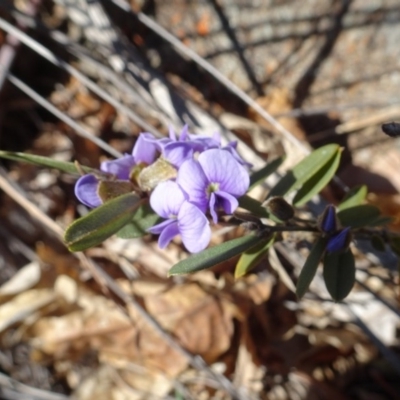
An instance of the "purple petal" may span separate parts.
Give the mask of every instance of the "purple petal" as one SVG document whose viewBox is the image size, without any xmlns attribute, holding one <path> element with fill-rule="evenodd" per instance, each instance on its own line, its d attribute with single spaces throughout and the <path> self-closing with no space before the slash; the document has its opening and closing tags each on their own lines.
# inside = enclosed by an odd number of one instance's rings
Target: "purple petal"
<svg viewBox="0 0 400 400">
<path fill-rule="evenodd" d="M 194 253 L 200 252 L 208 246 L 211 238 L 211 229 L 208 220 L 201 210 L 194 205 L 186 201 L 183 203 L 178 216 L 178 223 L 179 231 L 181 235 L 183 244 L 189 252 Z"/>
<path fill-rule="evenodd" d="M 211 149 L 206 151 L 199 156 L 198 160 L 207 178 L 210 183 L 219 183 L 219 190 L 229 193 L 236 197 L 239 197 L 246 193 L 249 186 L 249 175 L 243 166 L 238 163 L 230 153 L 221 149 Z"/>
<path fill-rule="evenodd" d="M 218 223 L 218 216 L 217 212 L 219 208 L 223 208 L 224 212 L 231 215 L 238 206 L 238 200 L 233 196 L 228 193 L 220 191 L 215 192 L 211 193 L 209 202 L 210 212 L 214 223 Z"/>
<path fill-rule="evenodd" d="M 191 159 L 184 162 L 181 166 L 178 171 L 177 182 L 188 196 L 190 201 L 196 205 L 204 212 L 206 211 L 208 204 L 207 192 L 206 191 L 209 183 L 200 165 L 196 160 Z"/>
<path fill-rule="evenodd" d="M 143 162 L 149 165 L 153 163 L 161 151 L 161 146 L 162 142 L 160 142 L 150 133 L 141 133 L 138 138 L 132 151 L 132 155 L 137 163 Z"/>
<path fill-rule="evenodd" d="M 322 218 L 320 224 L 321 229 L 326 233 L 332 233 L 336 231 L 337 229 L 336 211 L 334 206 L 332 205 L 328 205 L 324 211 L 322 215 Z"/>
<path fill-rule="evenodd" d="M 158 184 L 151 194 L 150 199 L 150 205 L 153 210 L 159 215 L 164 218 L 170 218 L 178 215 L 180 209 L 182 204 L 186 199 L 186 197 L 184 193 L 177 183 L 172 181 L 166 181 Z"/>
<path fill-rule="evenodd" d="M 75 194 L 79 201 L 89 207 L 94 208 L 99 206 L 103 203 L 97 193 L 98 186 L 99 182 L 95 176 L 91 174 L 87 174 L 78 179 L 75 185 Z"/>
<path fill-rule="evenodd" d="M 159 234 L 169 225 L 175 221 L 174 219 L 167 219 L 158 224 L 157 224 L 152 227 L 147 229 L 147 232 L 158 235 Z"/>
<path fill-rule="evenodd" d="M 175 236 L 179 234 L 178 222 L 175 220 L 170 220 L 167 222 L 169 222 L 161 233 L 158 240 L 158 246 L 162 249 L 166 247 Z"/>
<path fill-rule="evenodd" d="M 192 142 L 194 146 L 194 150 L 198 152 L 202 152 L 209 149 L 216 148 L 220 148 L 220 140 L 206 136 L 202 135 L 190 135 L 191 141 Z"/>
<path fill-rule="evenodd" d="M 179 137 L 179 141 L 187 141 L 189 138 L 188 127 L 187 123 L 183 128 Z"/>
<path fill-rule="evenodd" d="M 169 126 L 169 138 L 173 141 L 177 141 L 177 137 L 175 131 L 172 126 Z"/>
<path fill-rule="evenodd" d="M 212 219 L 215 224 L 218 222 L 218 216 L 216 210 L 218 206 L 217 198 L 214 192 L 213 191 L 210 195 L 209 204 L 210 212 Z"/>
<path fill-rule="evenodd" d="M 222 207 L 224 209 L 225 213 L 229 215 L 233 213 L 236 209 L 238 206 L 238 201 L 235 197 L 228 193 L 226 192 L 218 191 L 214 193 L 217 197 L 218 205 Z"/>
<path fill-rule="evenodd" d="M 100 170 L 114 175 L 119 179 L 124 180 L 129 180 L 130 170 L 131 172 L 132 167 L 136 165 L 135 158 L 130 155 L 125 155 L 121 158 L 109 161 L 105 161 L 101 163 Z"/>
<path fill-rule="evenodd" d="M 348 227 L 344 229 L 335 234 L 334 236 L 329 239 L 326 247 L 326 251 L 329 252 L 336 252 L 344 250 L 349 244 L 349 242 L 350 228 Z"/>
<path fill-rule="evenodd" d="M 172 142 L 164 146 L 163 155 L 165 159 L 171 163 L 174 167 L 180 167 L 184 161 L 193 158 L 194 151 L 190 143 L 176 142 Z"/>
<path fill-rule="evenodd" d="M 239 164 L 249 168 L 252 167 L 252 164 L 245 161 L 243 159 L 238 153 L 236 149 L 237 145 L 237 143 L 238 142 L 235 141 L 231 142 L 226 146 L 221 149 L 227 151 L 228 151 L 234 158 Z"/>
</svg>

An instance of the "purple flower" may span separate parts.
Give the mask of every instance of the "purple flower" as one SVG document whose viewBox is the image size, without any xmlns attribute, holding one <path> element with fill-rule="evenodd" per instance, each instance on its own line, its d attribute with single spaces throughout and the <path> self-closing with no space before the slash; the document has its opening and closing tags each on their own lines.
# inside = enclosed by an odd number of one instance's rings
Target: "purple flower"
<svg viewBox="0 0 400 400">
<path fill-rule="evenodd" d="M 226 146 L 222 148 L 220 135 L 216 133 L 212 136 L 190 134 L 187 125 L 185 125 L 178 138 L 172 127 L 170 127 L 169 134 L 169 139 L 163 139 L 162 148 L 162 153 L 165 159 L 169 161 L 174 166 L 178 168 L 182 165 L 184 161 L 194 158 L 196 153 L 200 154 L 206 150 L 215 149 L 221 149 L 229 152 L 240 164 L 248 167 L 252 167 L 252 164 L 245 162 L 236 151 L 237 144 L 236 140 L 231 142 Z"/>
<path fill-rule="evenodd" d="M 138 138 L 132 151 L 132 155 L 125 154 L 123 157 L 113 160 L 101 162 L 100 171 L 111 175 L 111 179 L 115 180 L 130 181 L 130 175 L 134 166 L 141 163 L 148 165 L 152 164 L 158 157 L 162 150 L 162 139 L 156 139 L 151 133 L 141 133 Z M 79 201 L 89 207 L 94 208 L 101 205 L 102 201 L 98 194 L 99 178 L 92 174 L 87 174 L 78 179 L 75 186 L 75 194 Z"/>
<path fill-rule="evenodd" d="M 325 233 L 329 234 L 333 233 L 337 231 L 337 220 L 335 207 L 332 205 L 328 205 L 325 209 L 319 220 L 319 226 L 321 230 Z"/>
<path fill-rule="evenodd" d="M 150 199 L 150 205 L 155 212 L 166 220 L 154 226 L 148 230 L 151 233 L 160 235 L 158 242 L 160 248 L 165 248 L 176 235 L 180 234 L 184 245 L 189 252 L 196 253 L 206 248 L 209 243 L 211 236 L 211 231 L 208 220 L 201 210 L 194 205 L 187 201 L 187 197 L 175 181 L 167 181 L 159 184 L 152 193 Z"/>
<path fill-rule="evenodd" d="M 249 175 L 243 166 L 239 164 L 229 152 L 221 149 L 211 149 L 205 151 L 199 155 L 198 160 L 191 159 L 184 162 L 179 169 L 177 178 L 177 182 L 183 190 L 188 196 L 188 200 L 205 213 L 209 207 L 214 223 L 218 222 L 217 210 L 221 208 L 228 214 L 232 214 L 239 204 L 237 198 L 245 194 L 249 186 Z"/>
<path fill-rule="evenodd" d="M 154 137 L 151 133 L 140 133 L 138 138 L 132 151 L 132 155 L 134 159 L 136 164 L 143 163 L 149 165 L 153 163 L 158 157 L 162 150 L 165 139 L 158 139 Z"/>
<path fill-rule="evenodd" d="M 175 132 L 172 127 L 170 127 L 169 134 L 169 139 L 164 139 L 162 151 L 163 157 L 174 166 L 178 168 L 187 160 L 193 158 L 195 153 L 204 151 L 204 145 L 200 142 L 193 139 L 196 135 L 189 134 L 187 125 L 185 125 L 182 130 L 178 138 Z"/>
<path fill-rule="evenodd" d="M 329 252 L 338 252 L 344 250 L 349 246 L 350 238 L 350 228 L 348 227 L 337 232 L 332 236 L 328 239 L 328 242 L 326 246 L 326 251 Z"/>
<path fill-rule="evenodd" d="M 78 179 L 75 185 L 75 194 L 80 202 L 91 208 L 97 207 L 101 205 L 102 201 L 98 194 L 99 178 L 92 174 L 86 174 Z M 123 157 L 115 160 L 107 161 L 101 163 L 100 170 L 101 171 L 112 175 L 113 179 L 125 181 L 129 180 L 129 176 L 131 169 L 136 163 L 134 157 L 130 155 L 124 155 Z"/>
</svg>

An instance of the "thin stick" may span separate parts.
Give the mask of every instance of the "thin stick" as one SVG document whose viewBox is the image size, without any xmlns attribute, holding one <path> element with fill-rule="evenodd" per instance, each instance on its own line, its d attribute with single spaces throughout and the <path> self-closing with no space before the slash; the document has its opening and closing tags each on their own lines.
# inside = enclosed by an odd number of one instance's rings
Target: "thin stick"
<svg viewBox="0 0 400 400">
<path fill-rule="evenodd" d="M 30 97 L 57 117 L 68 125 L 77 132 L 77 134 L 89 140 L 97 145 L 101 148 L 106 151 L 113 156 L 117 158 L 122 157 L 122 153 L 116 150 L 101 139 L 95 136 L 85 129 L 71 118 L 62 112 L 53 105 L 50 102 L 33 90 L 27 85 L 19 79 L 10 73 L 8 76 L 8 80 Z"/>
<path fill-rule="evenodd" d="M 0 380 L 1 394 L 5 396 L 4 398 L 11 399 L 38 400 L 64 400 L 71 399 L 71 397 L 63 395 L 64 394 L 55 393 L 32 387 L 21 383 L 0 372 Z"/>
<path fill-rule="evenodd" d="M 0 28 L 4 30 L 53 64 L 63 69 L 76 78 L 80 82 L 87 87 L 101 98 L 109 103 L 119 111 L 125 114 L 134 122 L 143 128 L 147 131 L 152 133 L 156 136 L 161 137 L 162 135 L 159 131 L 146 122 L 129 108 L 116 100 L 94 82 L 89 79 L 75 68 L 71 66 L 42 45 L 27 35 L 19 29 L 13 26 L 0 17 Z"/>
</svg>

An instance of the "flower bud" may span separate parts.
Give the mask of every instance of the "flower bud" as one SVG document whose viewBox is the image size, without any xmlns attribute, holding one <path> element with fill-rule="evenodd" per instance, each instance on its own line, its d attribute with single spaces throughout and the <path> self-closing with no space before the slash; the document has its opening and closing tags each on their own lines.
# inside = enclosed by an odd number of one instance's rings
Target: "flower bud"
<svg viewBox="0 0 400 400">
<path fill-rule="evenodd" d="M 338 252 L 346 250 L 350 244 L 351 240 L 351 234 L 350 227 L 347 227 L 343 229 L 334 234 L 331 238 L 329 238 L 326 248 L 327 253 L 328 252 Z"/>
<path fill-rule="evenodd" d="M 266 207 L 267 211 L 275 217 L 282 221 L 286 221 L 291 219 L 294 215 L 294 209 L 284 198 L 280 197 L 274 197 L 269 200 L 263 204 Z"/>
<path fill-rule="evenodd" d="M 330 234 L 334 233 L 338 228 L 338 222 L 337 220 L 335 207 L 332 205 L 328 205 L 325 209 L 321 216 L 319 217 L 318 224 L 319 229 L 325 233 Z"/>
</svg>

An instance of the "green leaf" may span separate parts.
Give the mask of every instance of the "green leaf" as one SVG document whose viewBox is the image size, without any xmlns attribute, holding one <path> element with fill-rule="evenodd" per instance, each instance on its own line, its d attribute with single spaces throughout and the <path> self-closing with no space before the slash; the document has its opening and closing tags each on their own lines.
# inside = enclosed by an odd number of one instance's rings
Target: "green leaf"
<svg viewBox="0 0 400 400">
<path fill-rule="evenodd" d="M 67 229 L 65 233 L 64 239 L 70 251 L 81 251 L 99 244 L 112 235 L 117 232 L 125 225 L 131 221 L 136 210 L 144 201 L 134 193 L 129 193 L 113 199 L 90 212 L 85 216 L 74 221 Z"/>
<path fill-rule="evenodd" d="M 386 248 L 385 243 L 382 237 L 378 235 L 372 235 L 370 239 L 371 245 L 373 246 L 375 250 L 382 252 L 386 251 Z"/>
<path fill-rule="evenodd" d="M 249 190 L 261 183 L 269 176 L 277 170 L 284 160 L 285 158 L 286 157 L 282 156 L 275 159 L 271 162 L 265 165 L 264 167 L 257 171 L 252 174 L 250 178 L 250 185 Z"/>
<path fill-rule="evenodd" d="M 360 185 L 353 187 L 346 195 L 337 207 L 339 211 L 356 206 L 361 205 L 364 201 L 367 195 L 368 191 L 368 189 L 366 185 Z"/>
<path fill-rule="evenodd" d="M 135 212 L 132 220 L 116 233 L 117 236 L 124 239 L 129 239 L 141 237 L 148 233 L 147 229 L 155 225 L 161 218 L 153 211 L 148 203 L 146 203 L 139 207 Z"/>
<path fill-rule="evenodd" d="M 238 199 L 239 203 L 239 207 L 240 207 L 249 211 L 254 215 L 261 218 L 269 218 L 270 216 L 268 212 L 264 206 L 257 200 L 250 197 L 251 196 L 244 195 Z"/>
<path fill-rule="evenodd" d="M 76 167 L 75 163 L 69 162 L 65 162 L 57 160 L 47 157 L 30 154 L 16 152 L 0 151 L 0 157 L 3 158 L 15 161 L 24 162 L 41 166 L 60 170 L 60 171 L 72 174 L 79 174 L 80 171 Z M 98 170 L 85 166 L 81 166 L 82 170 L 87 173 L 94 172 L 98 172 Z"/>
<path fill-rule="evenodd" d="M 267 198 L 275 196 L 283 196 L 292 190 L 298 188 L 310 179 L 322 169 L 326 165 L 330 163 L 341 151 L 339 145 L 335 144 L 329 144 L 314 151 L 291 170 L 273 187 L 267 197 Z"/>
<path fill-rule="evenodd" d="M 317 269 L 325 250 L 326 244 L 326 238 L 319 237 L 313 246 L 301 271 L 297 282 L 296 289 L 296 294 L 299 299 L 302 298 L 308 289 L 316 273 Z"/>
<path fill-rule="evenodd" d="M 338 212 L 337 215 L 342 225 L 346 227 L 349 226 L 353 228 L 358 228 L 369 225 L 375 225 L 381 218 L 380 211 L 377 207 L 370 205 L 359 205 L 353 207 L 347 208 Z"/>
<path fill-rule="evenodd" d="M 324 166 L 307 180 L 296 194 L 293 200 L 293 204 L 296 206 L 300 206 L 304 204 L 317 194 L 328 184 L 335 174 L 339 166 L 341 156 L 341 152 L 339 150 Z"/>
<path fill-rule="evenodd" d="M 390 239 L 389 244 L 392 250 L 396 255 L 400 257 L 400 237 L 393 237 L 391 238 Z"/>
<path fill-rule="evenodd" d="M 261 261 L 267 254 L 269 249 L 273 244 L 275 240 L 276 236 L 275 234 L 264 239 L 260 242 L 248 250 L 242 253 L 236 266 L 234 274 L 235 278 L 239 278 L 245 275 Z"/>
<path fill-rule="evenodd" d="M 172 267 L 169 272 L 169 276 L 175 275 L 179 275 L 196 272 L 213 266 L 238 255 L 249 249 L 261 241 L 262 241 L 262 238 L 254 235 L 249 235 L 234 239 L 216 246 L 207 249 L 199 253 L 193 255 L 181 261 Z"/>
<path fill-rule="evenodd" d="M 355 280 L 355 264 L 354 257 L 350 249 L 341 253 L 325 253 L 324 262 L 323 274 L 327 290 L 335 301 L 340 301 L 346 297 L 354 286 Z"/>
</svg>

